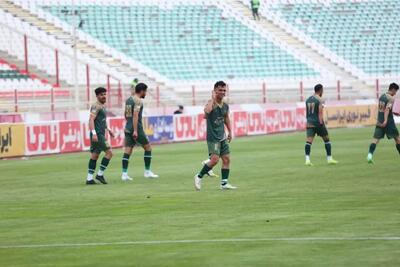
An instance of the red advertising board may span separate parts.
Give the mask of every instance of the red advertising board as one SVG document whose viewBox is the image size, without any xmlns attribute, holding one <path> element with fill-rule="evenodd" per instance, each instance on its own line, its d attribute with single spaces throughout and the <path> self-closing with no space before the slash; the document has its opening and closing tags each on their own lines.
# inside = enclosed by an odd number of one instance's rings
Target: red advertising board
<svg viewBox="0 0 400 267">
<path fill-rule="evenodd" d="M 304 108 L 297 108 L 296 111 L 296 130 L 304 130 L 306 127 L 306 109 Z"/>
<path fill-rule="evenodd" d="M 175 141 L 182 141 L 197 140 L 198 136 L 197 125 L 197 119 L 198 115 L 178 115 L 174 117 L 174 126 L 175 130 L 174 133 Z"/>
<path fill-rule="evenodd" d="M 25 155 L 37 155 L 55 153 L 60 153 L 59 144 L 59 122 L 43 122 L 45 123 L 27 124 L 25 126 L 26 136 L 25 145 Z"/>
<path fill-rule="evenodd" d="M 205 115 L 202 113 L 197 115 L 197 140 L 205 140 L 206 138 L 207 123 L 206 122 Z"/>
<path fill-rule="evenodd" d="M 113 138 L 109 138 L 111 147 L 122 147 L 124 144 L 124 135 L 125 119 L 123 118 L 110 118 L 109 121 L 108 125 L 112 132 L 114 133 L 115 137 Z"/>
<path fill-rule="evenodd" d="M 59 123 L 60 135 L 59 134 L 60 153 L 69 152 L 82 151 L 83 148 L 82 143 L 82 136 L 81 125 L 80 121 L 63 121 Z"/>
<path fill-rule="evenodd" d="M 264 111 L 266 112 L 265 113 L 266 129 L 268 134 L 272 133 L 276 133 L 280 131 L 280 111 L 277 109 L 268 109 Z"/>
<path fill-rule="evenodd" d="M 89 128 L 88 121 L 81 121 L 82 145 L 82 149 L 85 150 L 89 150 L 90 146 L 90 132 Z"/>
<path fill-rule="evenodd" d="M 265 134 L 266 132 L 266 127 L 264 113 L 262 112 L 248 112 L 247 115 L 247 126 L 248 132 L 247 130 L 248 135 L 254 135 Z"/>
<path fill-rule="evenodd" d="M 233 135 L 236 137 L 240 136 L 244 136 L 247 135 L 247 112 L 245 111 L 240 111 L 238 112 L 233 112 L 232 117 L 232 123 L 231 127 L 233 127 L 232 132 L 233 130 Z"/>
<path fill-rule="evenodd" d="M 296 108 L 285 108 L 280 111 L 280 130 L 281 132 L 288 131 L 292 131 L 296 130 L 297 125 L 296 124 Z"/>
</svg>

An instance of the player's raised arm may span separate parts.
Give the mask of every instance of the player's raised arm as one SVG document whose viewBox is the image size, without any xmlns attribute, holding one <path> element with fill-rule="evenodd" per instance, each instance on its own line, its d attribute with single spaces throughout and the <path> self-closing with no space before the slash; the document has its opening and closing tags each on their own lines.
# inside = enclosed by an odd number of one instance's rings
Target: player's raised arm
<svg viewBox="0 0 400 267">
<path fill-rule="evenodd" d="M 205 114 L 209 114 L 213 109 L 215 105 L 215 90 L 213 90 L 212 93 L 212 99 L 209 100 L 206 105 L 204 109 Z"/>
<path fill-rule="evenodd" d="M 95 125 L 94 121 L 96 118 L 99 111 L 97 105 L 92 105 L 90 109 L 89 125 L 89 129 L 92 134 L 92 138 L 94 142 L 97 142 L 98 140 L 97 134 L 95 130 Z"/>
</svg>

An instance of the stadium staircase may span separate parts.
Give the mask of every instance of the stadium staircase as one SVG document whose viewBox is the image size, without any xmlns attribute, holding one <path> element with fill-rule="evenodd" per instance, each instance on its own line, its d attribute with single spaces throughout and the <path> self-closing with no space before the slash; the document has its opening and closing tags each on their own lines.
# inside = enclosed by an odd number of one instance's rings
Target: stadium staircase
<svg viewBox="0 0 400 267">
<path fill-rule="evenodd" d="M 143 68 L 136 68 L 122 59 L 108 53 L 103 49 L 95 46 L 94 44 L 82 39 L 77 35 L 76 41 L 77 49 L 82 53 L 88 54 L 91 58 L 96 59 L 103 64 L 105 69 L 110 69 L 115 73 L 121 74 L 120 78 L 126 89 L 132 80 L 136 78 L 149 85 L 150 91 L 148 102 L 155 102 L 156 88 L 160 87 L 160 95 L 163 100 L 163 105 L 175 105 L 178 98 L 171 87 L 166 86 L 165 81 L 161 81 L 155 78 L 154 76 L 143 71 Z M 70 29 L 67 29 L 57 26 L 50 21 L 48 21 L 29 10 L 14 2 L 6 0 L 0 2 L 0 8 L 16 17 L 21 19 L 69 45 L 73 46 L 73 41 Z M 82 86 L 82 96 L 86 95 L 85 94 L 84 86 Z M 51 80 L 54 80 L 54 77 L 47 77 Z M 69 86 L 73 86 L 70 82 Z M 100 85 L 105 86 L 105 84 Z"/>
<path fill-rule="evenodd" d="M 272 20 L 260 15 L 260 19 L 257 23 L 263 27 L 263 30 L 274 36 L 284 43 L 316 63 L 316 64 L 321 65 L 333 73 L 335 73 L 339 80 L 347 81 L 353 89 L 354 96 L 369 97 L 374 97 L 374 87 L 368 84 L 340 66 L 329 58 L 307 45 L 301 40 L 292 35 L 279 25 L 275 24 Z M 250 20 L 253 20 L 252 12 L 249 7 L 240 0 L 223 0 L 233 8 L 245 16 Z"/>
</svg>

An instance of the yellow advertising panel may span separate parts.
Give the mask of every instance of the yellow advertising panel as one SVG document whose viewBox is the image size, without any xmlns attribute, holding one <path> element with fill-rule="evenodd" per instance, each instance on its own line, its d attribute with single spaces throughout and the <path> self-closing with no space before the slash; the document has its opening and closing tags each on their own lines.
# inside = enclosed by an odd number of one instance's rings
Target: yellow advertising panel
<svg viewBox="0 0 400 267">
<path fill-rule="evenodd" d="M 372 125 L 376 125 L 377 113 L 377 105 L 355 105 L 353 106 L 329 106 L 324 109 L 324 119 L 326 124 L 329 128 L 346 127 L 351 127 Z"/>
<path fill-rule="evenodd" d="M 25 129 L 24 124 L 0 124 L 0 158 L 19 156 L 25 155 Z"/>
</svg>

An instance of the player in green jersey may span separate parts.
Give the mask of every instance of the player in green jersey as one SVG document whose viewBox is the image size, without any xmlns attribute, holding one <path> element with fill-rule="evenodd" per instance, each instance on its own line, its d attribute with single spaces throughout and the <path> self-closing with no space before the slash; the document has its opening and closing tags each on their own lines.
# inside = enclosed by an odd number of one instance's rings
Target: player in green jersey
<svg viewBox="0 0 400 267">
<path fill-rule="evenodd" d="M 207 174 L 218 162 L 220 158 L 222 159 L 221 178 L 221 189 L 236 189 L 236 187 L 228 183 L 230 163 L 230 151 L 228 143 L 232 140 L 231 125 L 229 115 L 229 105 L 223 101 L 226 93 L 226 85 L 223 81 L 219 81 L 214 85 L 214 89 L 212 93 L 212 99 L 209 100 L 204 109 L 207 122 L 207 140 L 208 150 L 211 155 L 210 161 L 204 165 L 200 172 L 194 176 L 194 180 L 195 190 L 201 190 L 201 183 L 203 176 Z M 228 136 L 225 135 L 225 125 L 228 131 Z"/>
<path fill-rule="evenodd" d="M 316 134 L 322 138 L 324 142 L 327 156 L 327 160 L 328 164 L 337 164 L 338 162 L 332 158 L 331 153 L 331 145 L 327 129 L 324 122 L 323 117 L 323 111 L 324 103 L 322 98 L 323 92 L 323 87 L 320 83 L 314 86 L 314 95 L 310 96 L 306 101 L 306 115 L 307 121 L 306 132 L 305 157 L 305 165 L 309 166 L 313 166 L 310 160 L 311 146 L 313 142 L 314 138 Z"/>
<path fill-rule="evenodd" d="M 135 87 L 133 92 L 131 96 L 126 100 L 125 110 L 125 114 L 126 124 L 125 129 L 124 152 L 122 160 L 122 174 L 121 179 L 124 181 L 133 180 L 127 173 L 130 155 L 131 155 L 133 151 L 133 147 L 136 145 L 142 146 L 144 150 L 144 160 L 145 166 L 144 177 L 149 178 L 158 178 L 159 176 L 153 173 L 150 168 L 151 164 L 152 154 L 152 148 L 146 135 L 142 123 L 143 103 L 142 99 L 146 98 L 147 90 L 147 85 L 143 83 L 138 83 Z"/>
<path fill-rule="evenodd" d="M 99 87 L 95 91 L 97 102 L 91 106 L 90 111 L 89 125 L 91 146 L 90 147 L 91 156 L 89 161 L 88 168 L 88 172 L 87 177 L 86 184 L 91 185 L 96 183 L 93 177 L 96 167 L 96 163 L 101 152 L 105 152 L 105 156 L 103 158 L 101 162 L 100 168 L 97 174 L 96 179 L 103 184 L 107 184 L 104 176 L 104 172 L 106 169 L 113 155 L 111 148 L 106 139 L 106 132 L 107 130 L 113 139 L 114 135 L 111 130 L 107 127 L 105 101 L 106 103 L 106 92 L 107 92 L 105 88 Z"/>
<path fill-rule="evenodd" d="M 392 109 L 394 101 L 394 97 L 399 89 L 399 85 L 395 83 L 391 83 L 388 90 L 385 94 L 381 95 L 379 99 L 377 123 L 375 129 L 372 142 L 369 148 L 369 152 L 367 158 L 368 163 L 373 163 L 373 154 L 379 141 L 386 136 L 389 139 L 393 138 L 395 142 L 397 150 L 400 154 L 400 143 L 399 132 L 394 121 Z"/>
</svg>

